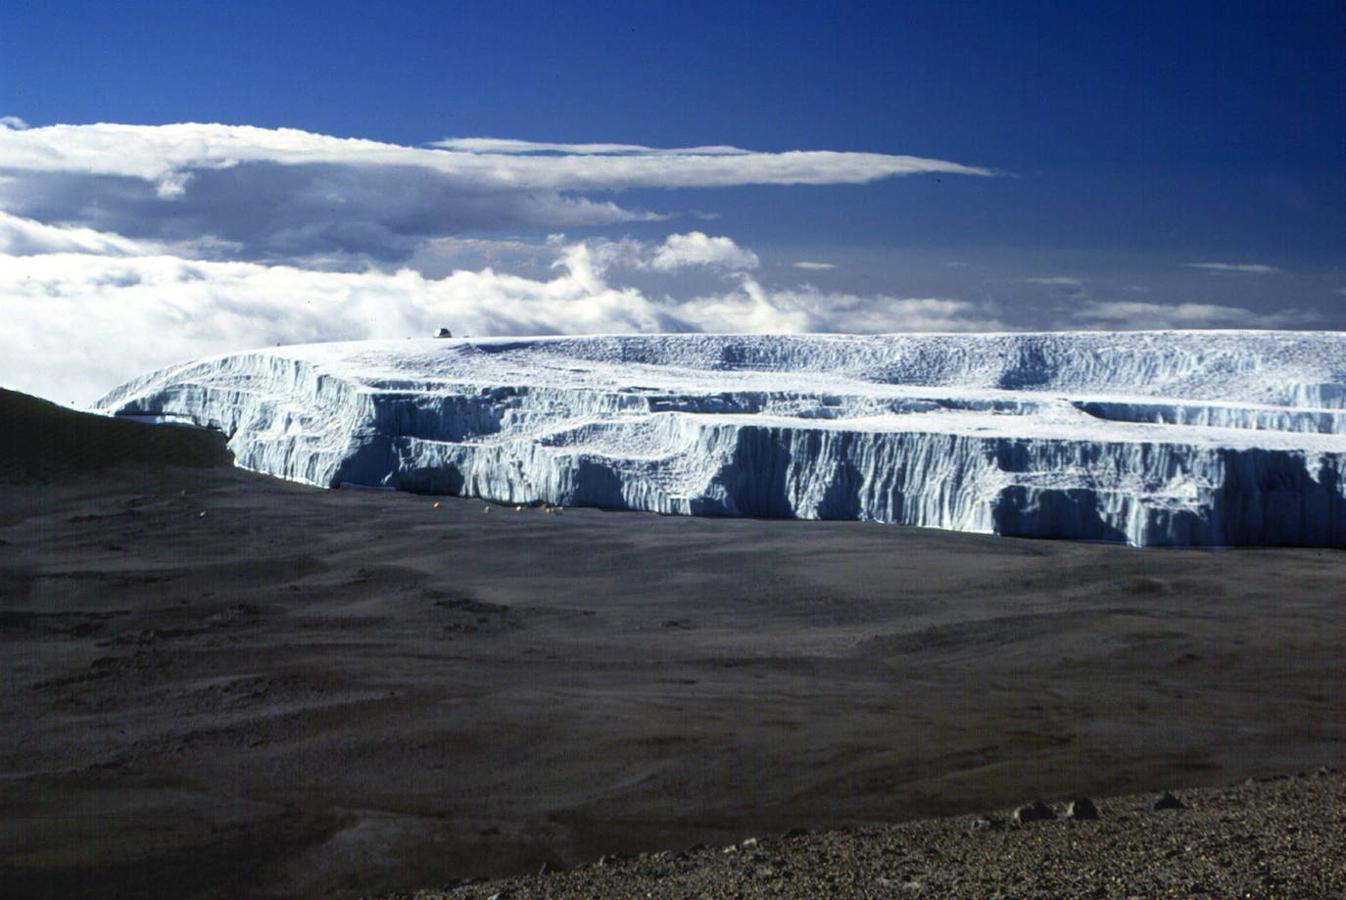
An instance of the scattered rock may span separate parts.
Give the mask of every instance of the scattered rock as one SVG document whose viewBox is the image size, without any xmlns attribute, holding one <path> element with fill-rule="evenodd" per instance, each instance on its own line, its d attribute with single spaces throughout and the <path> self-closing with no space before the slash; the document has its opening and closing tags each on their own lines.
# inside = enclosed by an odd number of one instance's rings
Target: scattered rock
<svg viewBox="0 0 1346 900">
<path fill-rule="evenodd" d="M 1094 820 L 1099 818 L 1099 811 L 1095 803 L 1087 797 L 1079 797 L 1069 801 L 1065 814 L 1067 818 L 1078 820 Z"/>
<path fill-rule="evenodd" d="M 1012 818 L 1015 825 L 1020 825 L 1037 821 L 1048 821 L 1056 819 L 1056 812 L 1040 800 L 1019 807 L 1014 810 Z"/>
<path fill-rule="evenodd" d="M 549 859 L 543 861 L 537 873 L 540 877 L 555 873 L 564 871 L 566 866 L 554 860 Z"/>
<path fill-rule="evenodd" d="M 1169 791 L 1165 791 L 1152 803 L 1152 809 L 1157 811 L 1162 810 L 1169 810 L 1186 809 L 1186 804 Z"/>
<path fill-rule="evenodd" d="M 741 842 L 740 846 L 744 849 L 749 849 L 756 848 L 759 844 L 759 839 L 755 837 L 750 837 Z"/>
</svg>

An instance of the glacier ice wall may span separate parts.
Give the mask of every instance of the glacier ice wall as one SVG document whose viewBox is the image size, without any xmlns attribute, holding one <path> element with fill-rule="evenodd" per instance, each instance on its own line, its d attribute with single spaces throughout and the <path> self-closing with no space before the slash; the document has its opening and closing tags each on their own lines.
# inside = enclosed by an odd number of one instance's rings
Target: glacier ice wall
<svg viewBox="0 0 1346 900">
<path fill-rule="evenodd" d="M 686 514 L 859 519 L 978 532 L 1164 545 L 1276 544 L 1346 546 L 1346 334 L 1273 332 L 1142 332 L 972 335 L 685 335 L 384 341 L 281 347 L 199 361 L 148 374 L 113 390 L 98 405 L 113 414 L 180 416 L 226 432 L 239 466 L 324 487 L 346 483 L 475 496 L 512 503 L 546 502 Z"/>
</svg>

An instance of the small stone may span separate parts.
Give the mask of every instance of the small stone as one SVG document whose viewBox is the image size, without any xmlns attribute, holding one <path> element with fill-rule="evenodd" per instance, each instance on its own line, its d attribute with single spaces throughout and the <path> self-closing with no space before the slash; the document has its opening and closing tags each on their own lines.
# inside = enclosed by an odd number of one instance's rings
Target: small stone
<svg viewBox="0 0 1346 900">
<path fill-rule="evenodd" d="M 734 854 L 738 853 L 740 849 L 737 844 L 731 844 L 726 846 L 722 849 L 722 853 L 727 854 Z"/>
<path fill-rule="evenodd" d="M 759 841 L 757 837 L 750 837 L 741 842 L 740 846 L 744 849 L 750 849 L 758 847 Z"/>
<path fill-rule="evenodd" d="M 1162 810 L 1174 810 L 1186 808 L 1186 804 L 1169 791 L 1165 791 L 1152 803 L 1152 809 L 1157 811 Z"/>
<path fill-rule="evenodd" d="M 559 872 L 564 871 L 565 867 L 560 863 L 553 860 L 544 860 L 538 871 L 538 875 L 543 876 Z"/>
<path fill-rule="evenodd" d="M 974 820 L 971 825 L 970 830 L 975 832 L 980 831 L 993 830 L 1002 827 L 1000 822 L 991 818 L 982 817 Z"/>
<path fill-rule="evenodd" d="M 1021 806 L 1015 809 L 1012 817 L 1015 824 L 1020 825 L 1037 821 L 1048 821 L 1056 819 L 1056 814 L 1051 808 L 1041 801 L 1033 801 L 1032 803 Z"/>
<path fill-rule="evenodd" d="M 1099 810 L 1093 801 L 1085 796 L 1069 800 L 1065 814 L 1067 818 L 1078 820 L 1094 820 L 1099 818 Z"/>
<path fill-rule="evenodd" d="M 434 501 L 432 505 L 432 509 L 438 509 L 442 508 L 442 501 Z"/>
</svg>

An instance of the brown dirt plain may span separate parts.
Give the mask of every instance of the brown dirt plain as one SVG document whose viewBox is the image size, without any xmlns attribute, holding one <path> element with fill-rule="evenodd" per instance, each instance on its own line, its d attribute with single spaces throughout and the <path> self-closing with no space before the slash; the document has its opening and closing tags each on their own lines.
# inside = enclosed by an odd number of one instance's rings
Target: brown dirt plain
<svg viewBox="0 0 1346 900">
<path fill-rule="evenodd" d="M 219 465 L 225 457 L 188 429 L 96 422 L 7 393 L 0 401 L 0 666 L 0 893 L 10 897 L 358 896 L 533 871 L 546 859 L 573 866 L 606 855 L 729 842 L 792 829 L 854 827 L 1002 808 L 1025 800 L 1228 784 L 1253 776 L 1341 765 L 1346 751 L 1346 553 L 1324 549 L 1160 550 L 1006 539 L 857 523 L 674 518 L 593 510 L 540 511 L 405 494 L 306 488 Z M 146 459 L 139 436 L 154 431 L 160 446 Z"/>
</svg>

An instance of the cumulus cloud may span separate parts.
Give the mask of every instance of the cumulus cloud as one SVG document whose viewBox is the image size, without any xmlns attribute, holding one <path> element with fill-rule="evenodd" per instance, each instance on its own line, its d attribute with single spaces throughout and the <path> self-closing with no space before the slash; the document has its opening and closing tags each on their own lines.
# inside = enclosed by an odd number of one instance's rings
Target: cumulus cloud
<svg viewBox="0 0 1346 900">
<path fill-rule="evenodd" d="M 795 268 L 806 270 L 829 270 L 837 268 L 836 264 L 824 262 L 812 261 L 796 261 L 791 264 Z"/>
<path fill-rule="evenodd" d="M 1210 262 L 1186 263 L 1187 268 L 1193 268 L 1216 272 L 1265 275 L 1281 273 L 1281 268 L 1264 264 Z"/>
<path fill-rule="evenodd" d="M 395 272 L 333 272 L 247 262 L 194 261 L 166 255 L 114 257 L 75 253 L 0 257 L 0 313 L 7 325 L 0 333 L 0 383 L 59 399 L 86 403 L 125 379 L 154 368 L 197 357 L 283 343 L 428 335 L 436 326 L 449 326 L 457 334 L 496 335 L 684 331 L 829 331 L 978 330 L 999 325 L 983 308 L 956 300 L 865 297 L 807 289 L 769 290 L 747 275 L 729 290 L 681 302 L 610 282 L 588 244 L 558 245 L 559 265 L 551 277 L 529 278 L 488 269 L 456 271 L 437 280 L 408 269 Z"/>
<path fill-rule="evenodd" d="M 827 151 L 756 152 L 727 147 L 658 148 L 620 144 L 547 144 L 486 138 L 455 138 L 435 146 L 413 147 L 285 129 L 189 123 L 157 126 L 102 124 L 0 129 L 0 209 L 47 224 L 83 226 L 136 238 L 175 241 L 209 238 L 234 246 L 236 257 L 277 261 L 348 255 L 389 263 L 406 260 L 425 238 L 492 229 L 563 229 L 659 218 L 657 214 L 591 196 L 637 188 L 707 188 L 746 185 L 841 184 L 923 173 L 987 175 L 991 170 L 948 161 L 897 155 Z"/>
<path fill-rule="evenodd" d="M 1313 310 L 1287 309 L 1269 313 L 1261 313 L 1240 307 L 1211 304 L 1185 303 L 1171 305 L 1128 301 L 1110 302 L 1090 301 L 1084 303 L 1074 313 L 1075 320 L 1082 325 L 1107 329 L 1182 329 L 1205 328 L 1266 329 L 1312 326 L 1321 320 L 1321 315 Z"/>
<path fill-rule="evenodd" d="M 47 225 L 0 211 L 0 254 L 19 256 L 53 253 L 82 253 L 115 256 L 143 255 L 154 251 L 148 245 L 116 235 L 79 227 L 62 227 Z"/>
<path fill-rule="evenodd" d="M 0 116 L 0 129 L 23 130 L 29 127 L 27 123 L 20 117 L 9 115 L 4 116 Z"/>
<path fill-rule="evenodd" d="M 699 267 L 733 269 L 751 269 L 759 266 L 758 256 L 750 250 L 740 247 L 730 238 L 722 236 L 709 236 L 697 230 L 689 233 L 671 235 L 655 251 L 650 263 L 651 268 L 661 271 L 671 271 L 688 267 Z"/>
<path fill-rule="evenodd" d="M 643 270 L 669 274 L 689 269 L 736 271 L 758 268 L 760 261 L 754 252 L 737 244 L 733 239 L 726 236 L 711 236 L 699 231 L 669 235 L 659 244 L 629 238 L 617 239 L 594 239 L 584 242 L 594 263 L 600 270 L 617 269 Z M 553 248 L 567 245 L 563 235 L 554 235 L 550 240 Z"/>
<path fill-rule="evenodd" d="M 699 297 L 676 305 L 677 316 L 708 332 L 835 332 L 858 333 L 1004 331 L 1004 326 L 988 308 L 968 301 L 937 298 L 903 298 L 884 295 L 866 296 L 837 292 L 824 292 L 808 287 L 779 290 L 766 289 L 752 277 L 743 276 L 738 289 L 720 294 Z"/>
</svg>

